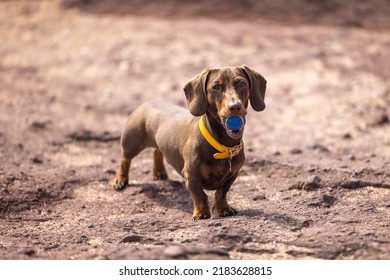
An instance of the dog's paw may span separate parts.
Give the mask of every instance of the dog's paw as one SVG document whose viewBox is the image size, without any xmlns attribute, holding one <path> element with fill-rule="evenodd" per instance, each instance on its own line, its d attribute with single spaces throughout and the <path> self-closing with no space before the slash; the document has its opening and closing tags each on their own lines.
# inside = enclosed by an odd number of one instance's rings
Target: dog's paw
<svg viewBox="0 0 390 280">
<path fill-rule="evenodd" d="M 214 207 L 214 212 L 215 218 L 225 217 L 229 216 L 233 216 L 238 213 L 235 209 L 229 206 L 228 207 L 221 209 L 215 209 Z"/>
<path fill-rule="evenodd" d="M 115 178 L 113 183 L 113 187 L 116 191 L 120 191 L 124 189 L 128 184 L 128 179 L 124 178 Z"/>
<path fill-rule="evenodd" d="M 196 214 L 194 211 L 193 218 L 192 216 L 193 220 L 209 219 L 211 216 L 210 212 L 206 212 L 204 213 L 200 212 L 196 212 Z"/>
<path fill-rule="evenodd" d="M 167 180 L 168 178 L 168 176 L 166 172 L 158 172 L 154 174 L 153 175 L 153 180 Z"/>
</svg>

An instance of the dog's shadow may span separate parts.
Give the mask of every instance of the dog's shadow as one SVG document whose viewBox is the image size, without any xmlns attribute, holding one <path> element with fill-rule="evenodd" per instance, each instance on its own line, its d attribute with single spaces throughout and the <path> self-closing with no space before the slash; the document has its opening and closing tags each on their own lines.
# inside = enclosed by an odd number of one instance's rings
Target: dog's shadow
<svg viewBox="0 0 390 280">
<path fill-rule="evenodd" d="M 144 195 L 154 203 L 166 208 L 172 209 L 180 211 L 187 213 L 192 213 L 192 201 L 189 193 L 186 189 L 184 182 L 175 180 L 171 180 L 162 180 L 152 181 L 144 183 L 131 183 L 126 186 L 126 189 L 133 189 L 137 190 L 132 194 L 139 195 Z"/>
<path fill-rule="evenodd" d="M 133 190 L 131 196 L 138 195 L 143 195 L 151 201 L 150 204 L 156 204 L 164 208 L 171 209 L 183 212 L 187 214 L 192 214 L 193 209 L 192 200 L 190 194 L 187 190 L 183 181 L 173 180 L 168 179 L 168 180 L 155 181 L 151 181 L 140 183 L 129 183 L 123 190 L 129 189 Z M 264 211 L 257 209 L 247 208 L 249 209 L 243 209 L 238 211 L 238 216 L 253 217 L 264 217 L 267 215 Z M 210 196 L 210 203 L 213 203 L 213 198 Z"/>
</svg>

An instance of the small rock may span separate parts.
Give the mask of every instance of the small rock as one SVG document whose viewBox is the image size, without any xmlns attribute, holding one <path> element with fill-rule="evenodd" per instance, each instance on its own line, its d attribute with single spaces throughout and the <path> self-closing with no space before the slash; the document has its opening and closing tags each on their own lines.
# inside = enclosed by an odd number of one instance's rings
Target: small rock
<svg viewBox="0 0 390 280">
<path fill-rule="evenodd" d="M 47 126 L 48 122 L 37 121 L 33 121 L 31 124 L 31 127 L 35 129 L 45 129 Z"/>
<path fill-rule="evenodd" d="M 363 167 L 362 169 L 356 170 L 352 173 L 352 177 L 362 177 L 360 176 L 364 175 L 365 170 Z"/>
<path fill-rule="evenodd" d="M 308 184 L 314 183 L 318 183 L 322 180 L 321 179 L 319 176 L 315 175 L 310 175 L 312 176 L 308 176 L 305 182 Z"/>
<path fill-rule="evenodd" d="M 185 239 L 181 241 L 180 242 L 180 243 L 185 244 L 187 244 L 199 241 L 199 239 L 197 238 L 187 238 L 189 239 Z M 172 239 L 171 241 L 173 241 Z"/>
<path fill-rule="evenodd" d="M 311 146 L 308 148 L 315 150 L 316 150 L 323 153 L 329 153 L 330 151 L 327 147 L 321 144 L 315 144 Z"/>
<path fill-rule="evenodd" d="M 390 120 L 388 115 L 384 112 L 383 112 L 374 116 L 371 121 L 371 125 L 374 126 L 382 126 L 386 124 L 390 123 Z"/>
<path fill-rule="evenodd" d="M 125 237 L 121 240 L 121 243 L 131 243 L 138 242 L 142 241 L 143 237 L 139 235 L 133 234 L 134 235 L 129 235 Z"/>
<path fill-rule="evenodd" d="M 307 172 L 311 173 L 316 171 L 317 169 L 317 167 L 309 167 L 307 170 Z"/>
<path fill-rule="evenodd" d="M 42 158 L 38 156 L 34 156 L 31 160 L 32 163 L 37 164 L 43 164 L 43 162 Z"/>
<path fill-rule="evenodd" d="M 341 137 L 344 139 L 348 140 L 352 139 L 352 137 L 351 133 L 346 133 Z"/>
<path fill-rule="evenodd" d="M 319 201 L 308 204 L 309 207 L 322 207 L 329 208 L 333 206 L 337 200 L 337 198 L 333 196 L 325 194 L 319 199 Z"/>
<path fill-rule="evenodd" d="M 209 223 L 208 222 L 208 227 L 218 227 L 222 226 L 222 223 L 218 221 L 211 219 Z"/>
<path fill-rule="evenodd" d="M 310 227 L 310 225 L 314 222 L 311 220 L 305 220 L 301 223 L 296 225 L 298 226 L 291 228 L 291 231 L 295 232 L 303 229 L 306 228 Z"/>
<path fill-rule="evenodd" d="M 35 255 L 36 253 L 34 249 L 29 247 L 24 247 L 26 248 L 22 248 L 18 250 L 18 253 L 23 254 L 29 256 Z"/>
<path fill-rule="evenodd" d="M 79 245 L 80 244 L 87 242 L 89 240 L 88 236 L 84 235 L 79 236 L 81 237 L 76 241 Z"/>
<path fill-rule="evenodd" d="M 302 154 L 303 153 L 301 149 L 295 148 L 291 150 L 290 153 L 295 155 L 296 154 Z"/>
<path fill-rule="evenodd" d="M 258 195 L 253 195 L 252 198 L 253 201 L 264 200 L 266 199 L 265 195 L 257 194 Z"/>
<path fill-rule="evenodd" d="M 163 250 L 163 254 L 168 257 L 175 258 L 186 255 L 187 252 L 185 248 L 181 246 L 173 245 L 167 247 Z"/>
<path fill-rule="evenodd" d="M 308 191 L 313 190 L 320 188 L 320 184 L 321 178 L 319 176 L 315 175 L 308 176 L 303 186 L 303 189 Z"/>
<path fill-rule="evenodd" d="M 337 198 L 333 196 L 324 194 L 322 199 L 323 201 L 323 205 L 326 207 L 330 207 L 334 205 L 334 204 L 337 200 Z"/>
<path fill-rule="evenodd" d="M 46 251 L 54 249 L 59 247 L 59 244 L 55 243 L 51 244 L 53 243 L 49 244 L 43 248 L 46 250 Z"/>
<path fill-rule="evenodd" d="M 109 169 L 105 170 L 105 173 L 111 175 L 115 175 L 116 173 L 117 172 L 113 169 Z"/>
<path fill-rule="evenodd" d="M 294 184 L 289 187 L 288 186 L 288 190 L 302 190 L 305 183 L 306 182 L 299 181 L 301 182 L 298 182 Z"/>
<path fill-rule="evenodd" d="M 302 222 L 301 226 L 302 228 L 306 228 L 310 226 L 313 222 L 313 220 L 306 220 Z"/>
</svg>

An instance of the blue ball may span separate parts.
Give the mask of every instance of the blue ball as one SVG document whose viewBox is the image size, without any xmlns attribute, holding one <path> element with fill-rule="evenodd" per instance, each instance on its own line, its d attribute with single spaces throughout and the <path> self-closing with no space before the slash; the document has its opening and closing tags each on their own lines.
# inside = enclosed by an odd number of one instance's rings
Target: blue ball
<svg viewBox="0 0 390 280">
<path fill-rule="evenodd" d="M 226 124 L 229 130 L 236 131 L 240 130 L 243 125 L 243 121 L 240 117 L 236 116 L 231 116 L 233 117 L 228 118 Z"/>
</svg>

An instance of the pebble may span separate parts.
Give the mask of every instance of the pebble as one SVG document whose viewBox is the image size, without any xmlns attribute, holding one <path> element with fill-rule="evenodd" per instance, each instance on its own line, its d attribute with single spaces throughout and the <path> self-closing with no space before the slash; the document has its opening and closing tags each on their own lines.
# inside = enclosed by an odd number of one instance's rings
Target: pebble
<svg viewBox="0 0 390 280">
<path fill-rule="evenodd" d="M 350 133 L 345 133 L 342 137 L 343 139 L 347 139 L 348 140 L 352 139 L 352 134 Z"/>
<path fill-rule="evenodd" d="M 252 198 L 253 201 L 264 200 L 266 199 L 265 195 L 257 194 L 258 195 L 253 195 Z"/>
<path fill-rule="evenodd" d="M 134 234 L 133 235 L 129 235 L 125 237 L 121 240 L 121 243 L 129 243 L 140 242 L 142 240 L 142 236 Z"/>
<path fill-rule="evenodd" d="M 334 204 L 337 200 L 337 198 L 333 196 L 324 194 L 322 199 L 323 201 L 323 205 L 326 207 L 330 207 L 334 205 Z"/>
<path fill-rule="evenodd" d="M 325 146 L 321 144 L 314 144 L 314 145 L 310 147 L 311 149 L 319 151 L 319 152 L 328 153 L 330 152 L 329 148 L 328 148 Z"/>
<path fill-rule="evenodd" d="M 386 124 L 390 123 L 390 119 L 388 115 L 384 112 L 378 114 L 373 117 L 370 124 L 373 126 L 382 126 Z"/>
<path fill-rule="evenodd" d="M 163 252 L 164 255 L 168 257 L 172 257 L 173 258 L 182 256 L 186 255 L 186 251 L 184 247 L 175 245 L 171 245 L 171 246 L 166 247 Z"/>
<path fill-rule="evenodd" d="M 309 167 L 307 170 L 307 172 L 311 173 L 316 171 L 317 169 L 317 167 Z"/>
<path fill-rule="evenodd" d="M 313 190 L 320 188 L 320 184 L 321 178 L 319 176 L 315 175 L 310 175 L 312 176 L 308 176 L 303 186 L 303 189 L 308 191 Z"/>
<path fill-rule="evenodd" d="M 303 152 L 301 149 L 295 148 L 291 150 L 290 149 L 290 153 L 294 155 L 298 154 L 302 154 Z"/>
<path fill-rule="evenodd" d="M 24 247 L 26 248 L 20 248 L 18 251 L 18 253 L 23 254 L 29 256 L 35 255 L 35 253 L 36 253 L 34 249 L 29 247 Z"/>
<path fill-rule="evenodd" d="M 31 158 L 31 162 L 35 164 L 43 164 L 43 160 L 42 158 L 38 156 L 35 156 Z"/>
<path fill-rule="evenodd" d="M 211 219 L 208 225 L 208 227 L 218 227 L 222 226 L 222 223 L 218 221 Z"/>
</svg>

